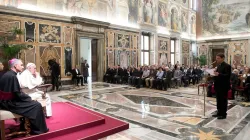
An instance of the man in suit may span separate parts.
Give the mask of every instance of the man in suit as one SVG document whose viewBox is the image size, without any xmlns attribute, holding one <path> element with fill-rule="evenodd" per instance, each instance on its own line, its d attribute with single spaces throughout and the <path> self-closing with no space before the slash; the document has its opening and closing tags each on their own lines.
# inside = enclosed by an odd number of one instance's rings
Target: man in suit
<svg viewBox="0 0 250 140">
<path fill-rule="evenodd" d="M 74 81 L 75 78 L 77 81 L 77 86 L 78 86 L 80 79 L 81 81 L 81 86 L 83 86 L 83 76 L 81 74 L 79 68 L 78 70 L 76 66 L 74 70 L 73 68 L 71 74 L 72 72 L 72 80 Z"/>
<path fill-rule="evenodd" d="M 230 89 L 230 82 L 231 70 L 231 66 L 228 64 L 224 62 L 225 56 L 223 53 L 220 53 L 216 55 L 216 61 L 218 65 L 217 68 L 214 73 L 214 88 L 216 92 L 217 108 L 217 114 L 214 114 L 213 117 L 217 117 L 217 119 L 226 119 L 227 113 L 228 97 L 227 97 L 229 89 Z"/>
<path fill-rule="evenodd" d="M 89 75 L 88 69 L 89 67 L 89 63 L 88 65 L 87 60 L 84 60 L 81 67 L 83 68 L 81 68 L 84 80 L 84 83 L 87 84 L 87 78 Z"/>
</svg>

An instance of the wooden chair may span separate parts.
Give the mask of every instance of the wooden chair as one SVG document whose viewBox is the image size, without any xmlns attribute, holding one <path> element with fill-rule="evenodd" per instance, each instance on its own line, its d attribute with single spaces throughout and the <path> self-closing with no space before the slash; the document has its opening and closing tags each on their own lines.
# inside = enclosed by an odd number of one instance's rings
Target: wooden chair
<svg viewBox="0 0 250 140">
<path fill-rule="evenodd" d="M 8 137 L 10 137 L 11 136 L 25 134 L 27 136 L 31 135 L 30 134 L 30 124 L 28 119 L 26 117 L 25 120 L 25 127 L 26 131 L 13 132 L 7 135 L 5 133 L 5 120 L 12 119 L 18 119 L 23 116 L 19 115 L 18 115 L 9 111 L 5 110 L 0 110 L 0 123 L 1 127 L 0 125 L 1 136 L 1 140 L 5 140 L 7 136 Z M 12 93 L 8 93 L 6 92 L 0 91 L 0 100 L 9 100 L 13 99 L 13 95 Z"/>
</svg>

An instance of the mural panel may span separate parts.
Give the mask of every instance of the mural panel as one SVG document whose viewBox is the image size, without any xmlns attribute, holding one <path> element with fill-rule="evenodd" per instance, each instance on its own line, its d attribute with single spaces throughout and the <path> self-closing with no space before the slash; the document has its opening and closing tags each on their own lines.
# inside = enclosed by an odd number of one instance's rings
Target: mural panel
<svg viewBox="0 0 250 140">
<path fill-rule="evenodd" d="M 114 55 L 114 51 L 111 49 L 106 49 L 106 54 L 107 66 L 114 66 L 115 62 L 113 61 L 115 60 Z"/>
<path fill-rule="evenodd" d="M 137 67 L 137 63 L 138 65 L 137 61 L 138 63 L 138 58 L 137 60 L 138 56 L 137 51 L 136 50 L 132 50 L 131 53 L 131 65 Z"/>
<path fill-rule="evenodd" d="M 6 32 L 4 33 L 9 32 L 14 28 L 20 28 L 20 21 L 8 19 L 2 18 L 0 18 L 0 32 Z"/>
<path fill-rule="evenodd" d="M 107 35 L 107 47 L 112 47 L 110 48 L 115 47 L 114 44 L 115 46 L 115 33 L 113 32 L 108 32 Z"/>
<path fill-rule="evenodd" d="M 189 4 L 189 0 L 173 0 L 176 2 L 186 7 L 190 6 L 187 4 Z"/>
<path fill-rule="evenodd" d="M 165 3 L 159 1 L 158 10 L 158 25 L 161 26 L 165 27 L 169 27 L 169 18 L 168 5 L 169 4 Z"/>
<path fill-rule="evenodd" d="M 159 53 L 158 58 L 159 56 L 158 61 L 159 61 L 158 64 L 160 65 L 164 65 L 168 64 L 168 54 L 163 52 L 161 53 Z"/>
<path fill-rule="evenodd" d="M 128 1 L 129 13 L 128 18 L 129 22 L 133 23 L 137 23 L 138 19 L 138 0 L 130 0 Z"/>
<path fill-rule="evenodd" d="M 65 66 L 64 64 L 65 68 L 65 75 L 70 75 L 70 74 L 72 70 L 72 48 L 70 47 L 66 47 L 64 51 L 65 55 Z"/>
<path fill-rule="evenodd" d="M 117 44 L 118 42 L 117 47 L 122 48 L 129 48 L 130 46 L 130 35 L 120 34 L 117 35 L 117 41 L 118 39 Z"/>
<path fill-rule="evenodd" d="M 180 23 L 178 12 L 176 8 L 172 8 L 171 11 L 171 29 L 175 31 L 179 31 L 180 30 L 179 21 Z"/>
<path fill-rule="evenodd" d="M 60 65 L 61 57 L 61 47 L 55 47 L 49 46 L 51 47 L 40 46 L 40 74 L 43 75 L 47 75 L 49 74 L 48 67 L 49 69 L 48 61 L 51 59 L 55 59 L 57 63 L 58 62 Z"/>
<path fill-rule="evenodd" d="M 14 7 L 18 7 L 18 6 L 21 2 L 21 0 L 0 0 L 0 5 L 10 6 Z"/>
<path fill-rule="evenodd" d="M 32 22 L 25 22 L 25 42 L 35 42 L 35 26 L 36 24 Z"/>
<path fill-rule="evenodd" d="M 69 27 L 64 27 L 64 43 L 67 45 L 72 45 L 73 32 L 73 28 Z"/>
<path fill-rule="evenodd" d="M 132 43 L 132 44 L 131 48 L 136 49 L 138 49 L 138 41 L 139 43 L 138 39 L 138 35 L 132 35 L 132 41 L 131 39 Z"/>
<path fill-rule="evenodd" d="M 222 35 L 226 35 L 243 33 L 250 32 L 250 9 L 249 4 L 250 6 L 250 0 L 239 0 L 235 1 L 231 0 L 203 0 L 202 14 L 203 28 L 203 35 L 205 36 Z"/>
<path fill-rule="evenodd" d="M 194 14 L 191 18 L 191 34 L 196 34 L 196 16 Z"/>
<path fill-rule="evenodd" d="M 36 47 L 32 45 L 27 45 L 27 49 L 25 50 L 23 50 L 21 51 L 19 56 L 22 61 L 25 67 L 28 63 L 35 63 L 35 59 L 36 55 L 35 56 L 36 52 L 35 54 L 36 48 Z"/>
<path fill-rule="evenodd" d="M 155 6 L 154 0 L 143 0 L 143 20 L 145 23 L 149 23 L 154 24 L 154 20 Z"/>
<path fill-rule="evenodd" d="M 61 43 L 61 28 L 62 27 L 58 26 L 43 24 L 39 24 L 39 42 L 55 43 Z"/>
<path fill-rule="evenodd" d="M 119 66 L 123 67 L 127 68 L 130 64 L 130 51 L 122 50 L 115 50 L 115 52 L 116 60 L 115 58 L 116 65 L 121 65 Z"/>
<path fill-rule="evenodd" d="M 182 41 L 182 63 L 185 65 L 189 65 L 190 63 L 190 42 L 188 41 Z"/>
<path fill-rule="evenodd" d="M 188 11 L 182 11 L 181 14 L 181 24 L 182 32 L 187 32 L 188 30 Z"/>
<path fill-rule="evenodd" d="M 169 50 L 168 46 L 169 48 L 168 44 L 169 46 L 169 41 L 167 40 L 159 40 L 159 46 L 158 50 L 161 51 L 167 51 Z"/>
<path fill-rule="evenodd" d="M 231 64 L 238 66 L 238 65 L 243 66 L 247 64 L 247 60 L 250 58 L 247 57 L 247 53 L 248 41 L 246 40 L 244 41 L 234 41 L 229 43 L 229 58 L 230 56 L 229 60 Z"/>
</svg>

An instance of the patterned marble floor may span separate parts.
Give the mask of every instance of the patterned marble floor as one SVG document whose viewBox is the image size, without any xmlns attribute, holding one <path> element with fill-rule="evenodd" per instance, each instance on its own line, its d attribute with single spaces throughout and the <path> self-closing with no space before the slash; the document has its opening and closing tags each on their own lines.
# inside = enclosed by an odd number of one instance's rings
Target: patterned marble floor
<svg viewBox="0 0 250 140">
<path fill-rule="evenodd" d="M 199 96 L 198 94 L 197 87 L 173 89 L 167 91 L 163 91 L 143 88 L 137 89 L 124 85 L 115 85 L 106 83 L 96 82 L 83 87 L 64 87 L 65 90 L 58 92 L 50 92 L 53 102 L 64 101 L 74 102 L 80 105 L 107 115 L 126 121 L 130 123 L 130 129 L 102 139 L 100 140 L 181 140 L 248 140 L 250 135 L 250 103 L 231 101 L 230 100 L 228 105 L 229 107 L 227 119 L 223 120 L 218 120 L 210 116 L 216 111 L 216 102 L 215 98 L 206 98 L 205 103 L 205 117 L 204 114 L 204 97 L 201 90 Z"/>
</svg>

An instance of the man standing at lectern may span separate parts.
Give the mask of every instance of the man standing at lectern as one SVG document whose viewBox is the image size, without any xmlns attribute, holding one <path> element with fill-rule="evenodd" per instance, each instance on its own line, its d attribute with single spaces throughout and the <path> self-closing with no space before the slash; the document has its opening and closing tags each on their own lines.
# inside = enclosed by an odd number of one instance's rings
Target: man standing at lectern
<svg viewBox="0 0 250 140">
<path fill-rule="evenodd" d="M 231 70 L 231 66 L 228 64 L 224 62 L 225 56 L 223 53 L 220 53 L 216 55 L 217 68 L 215 72 L 214 73 L 214 88 L 216 92 L 217 108 L 217 114 L 213 115 L 213 117 L 217 117 L 217 119 L 226 119 L 227 113 L 228 97 L 227 97 L 229 89 L 230 89 L 230 82 Z"/>
</svg>

